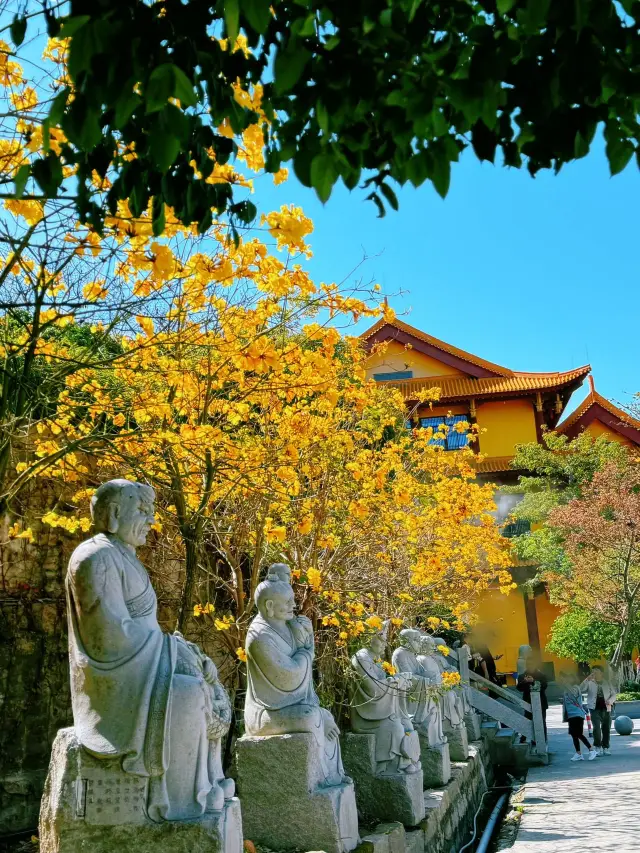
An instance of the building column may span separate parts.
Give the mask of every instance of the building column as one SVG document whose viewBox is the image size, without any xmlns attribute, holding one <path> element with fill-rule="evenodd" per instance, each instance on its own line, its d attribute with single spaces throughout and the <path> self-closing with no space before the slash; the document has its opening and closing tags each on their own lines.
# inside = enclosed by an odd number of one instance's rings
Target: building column
<svg viewBox="0 0 640 853">
<path fill-rule="evenodd" d="M 525 588 L 523 594 L 528 636 L 528 643 L 535 651 L 540 651 L 540 641 L 535 602 L 535 596 Z"/>
</svg>

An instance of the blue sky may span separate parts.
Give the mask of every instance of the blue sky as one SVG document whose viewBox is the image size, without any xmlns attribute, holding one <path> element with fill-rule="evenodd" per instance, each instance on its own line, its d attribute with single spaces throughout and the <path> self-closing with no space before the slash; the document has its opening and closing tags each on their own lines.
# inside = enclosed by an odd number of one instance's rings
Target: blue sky
<svg viewBox="0 0 640 853">
<path fill-rule="evenodd" d="M 257 182 L 255 198 L 261 212 L 291 202 L 300 205 L 316 224 L 311 240 L 314 256 L 307 264 L 316 281 L 341 281 L 367 256 L 357 275 L 379 282 L 396 312 L 408 322 L 448 342 L 512 369 L 528 371 L 564 370 L 591 363 L 598 392 L 618 402 L 627 402 L 640 388 L 638 345 L 640 298 L 640 247 L 637 206 L 640 190 L 640 175 L 633 159 L 623 174 L 610 178 L 601 142 L 588 157 L 564 168 L 558 176 L 540 173 L 534 180 L 526 173 L 478 162 L 470 151 L 453 167 L 450 193 L 443 202 L 430 185 L 399 191 L 400 210 L 377 220 L 374 206 L 364 201 L 365 191 L 337 188 L 325 207 L 293 178 L 276 189 L 266 175 Z M 572 396 L 569 411 L 587 394 L 587 383 Z"/>
</svg>

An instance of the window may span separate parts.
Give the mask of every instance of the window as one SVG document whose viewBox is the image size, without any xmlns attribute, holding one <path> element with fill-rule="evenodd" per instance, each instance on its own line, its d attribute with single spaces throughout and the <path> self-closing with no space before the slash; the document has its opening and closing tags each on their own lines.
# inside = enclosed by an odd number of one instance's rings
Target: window
<svg viewBox="0 0 640 853">
<path fill-rule="evenodd" d="M 420 426 L 424 428 L 431 427 L 436 433 L 443 423 L 449 428 L 447 432 L 446 438 L 440 439 L 433 438 L 429 443 L 438 446 L 443 447 L 447 450 L 454 450 L 466 447 L 468 442 L 468 431 L 458 432 L 455 428 L 455 424 L 463 422 L 468 422 L 469 418 L 465 415 L 454 415 L 446 417 L 442 416 L 420 418 Z"/>
<path fill-rule="evenodd" d="M 531 528 L 530 522 L 525 519 L 517 519 L 517 520 L 507 525 L 503 528 L 502 535 L 507 538 L 511 538 L 530 532 Z"/>
<path fill-rule="evenodd" d="M 413 371 L 396 371 L 398 372 L 386 373 L 381 373 L 373 374 L 373 377 L 376 382 L 383 381 L 397 381 L 411 379 L 413 378 Z"/>
</svg>

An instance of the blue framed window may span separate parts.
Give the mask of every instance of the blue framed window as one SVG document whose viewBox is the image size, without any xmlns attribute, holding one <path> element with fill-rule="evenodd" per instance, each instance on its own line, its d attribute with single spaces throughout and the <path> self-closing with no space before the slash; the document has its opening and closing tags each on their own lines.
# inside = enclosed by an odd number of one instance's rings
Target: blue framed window
<svg viewBox="0 0 640 853">
<path fill-rule="evenodd" d="M 376 382 L 385 381 L 399 381 L 413 378 L 413 371 L 395 371 L 397 372 L 385 373 L 381 373 L 373 374 L 373 377 Z"/>
<path fill-rule="evenodd" d="M 466 447 L 468 443 L 468 431 L 462 432 L 458 432 L 455 428 L 455 424 L 463 422 L 468 422 L 469 418 L 465 415 L 454 415 L 446 417 L 442 416 L 430 417 L 425 417 L 420 419 L 420 426 L 424 428 L 431 427 L 436 434 L 444 423 L 449 428 L 445 438 L 440 439 L 432 438 L 429 443 L 434 445 L 442 447 L 446 450 L 456 450 Z"/>
</svg>

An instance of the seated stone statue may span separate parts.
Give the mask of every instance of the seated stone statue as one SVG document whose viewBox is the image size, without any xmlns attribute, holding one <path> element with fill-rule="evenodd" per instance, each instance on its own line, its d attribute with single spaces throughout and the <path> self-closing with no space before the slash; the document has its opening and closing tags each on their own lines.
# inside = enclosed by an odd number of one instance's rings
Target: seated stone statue
<svg viewBox="0 0 640 853">
<path fill-rule="evenodd" d="M 311 622 L 307 617 L 294 617 L 294 593 L 289 583 L 279 579 L 282 574 L 274 568 L 266 579 L 257 586 L 255 597 L 258 613 L 249 626 L 246 643 L 247 665 L 247 688 L 244 714 L 246 734 L 256 736 L 308 733 L 313 734 L 321 748 L 324 759 L 323 769 L 326 785 L 336 785 L 350 781 L 344 774 L 340 751 L 339 730 L 330 712 L 320 706 L 313 684 L 314 637 Z"/>
<path fill-rule="evenodd" d="M 438 699 L 428 689 L 430 685 L 436 683 L 422 668 L 417 656 L 421 650 L 422 633 L 416 629 L 403 629 L 400 633 L 401 646 L 393 652 L 392 663 L 398 672 L 408 674 L 411 682 L 410 690 L 403 694 L 402 703 L 403 710 L 411 719 L 417 731 L 426 737 L 430 747 L 436 747 L 446 743 L 442 722 L 442 713 Z"/>
<path fill-rule="evenodd" d="M 456 668 L 450 663 L 442 653 L 438 651 L 438 646 L 446 646 L 444 639 L 423 634 L 422 643 L 422 654 L 419 660 L 424 669 L 434 673 L 436 666 L 440 673 L 440 683 L 442 683 L 442 672 L 457 672 Z M 445 721 L 453 728 L 458 728 L 463 725 L 465 712 L 462 697 L 456 689 L 445 691 L 442 698 L 442 708 Z"/>
<path fill-rule="evenodd" d="M 181 634 L 163 634 L 157 620 L 157 599 L 145 569 L 136 556 L 136 547 L 143 545 L 154 519 L 154 493 L 150 487 L 125 480 L 114 480 L 99 486 L 90 504 L 96 534 L 72 553 L 66 578 L 72 706 L 75 732 L 82 746 L 94 757 L 107 759 L 120 758 L 123 772 L 148 780 L 146 812 L 151 821 L 190 820 L 221 810 L 234 793 L 234 780 L 224 779 L 221 762 L 221 739 L 229 729 L 231 713 L 228 697 L 218 679 L 215 664 L 195 645 L 186 641 Z"/>
<path fill-rule="evenodd" d="M 518 652 L 517 665 L 517 676 L 523 675 L 527 667 L 527 660 L 532 652 L 532 648 L 529 644 L 525 644 L 520 646 Z"/>
<path fill-rule="evenodd" d="M 352 730 L 359 734 L 375 734 L 376 775 L 396 775 L 400 773 L 415 773 L 421 771 L 419 739 L 410 719 L 401 708 L 401 697 L 411 688 L 411 676 L 407 674 L 387 676 L 379 662 L 385 650 L 387 624 L 384 629 L 372 635 L 367 647 L 361 649 L 352 657 L 351 662 L 357 678 L 351 706 L 351 718 Z"/>
</svg>

